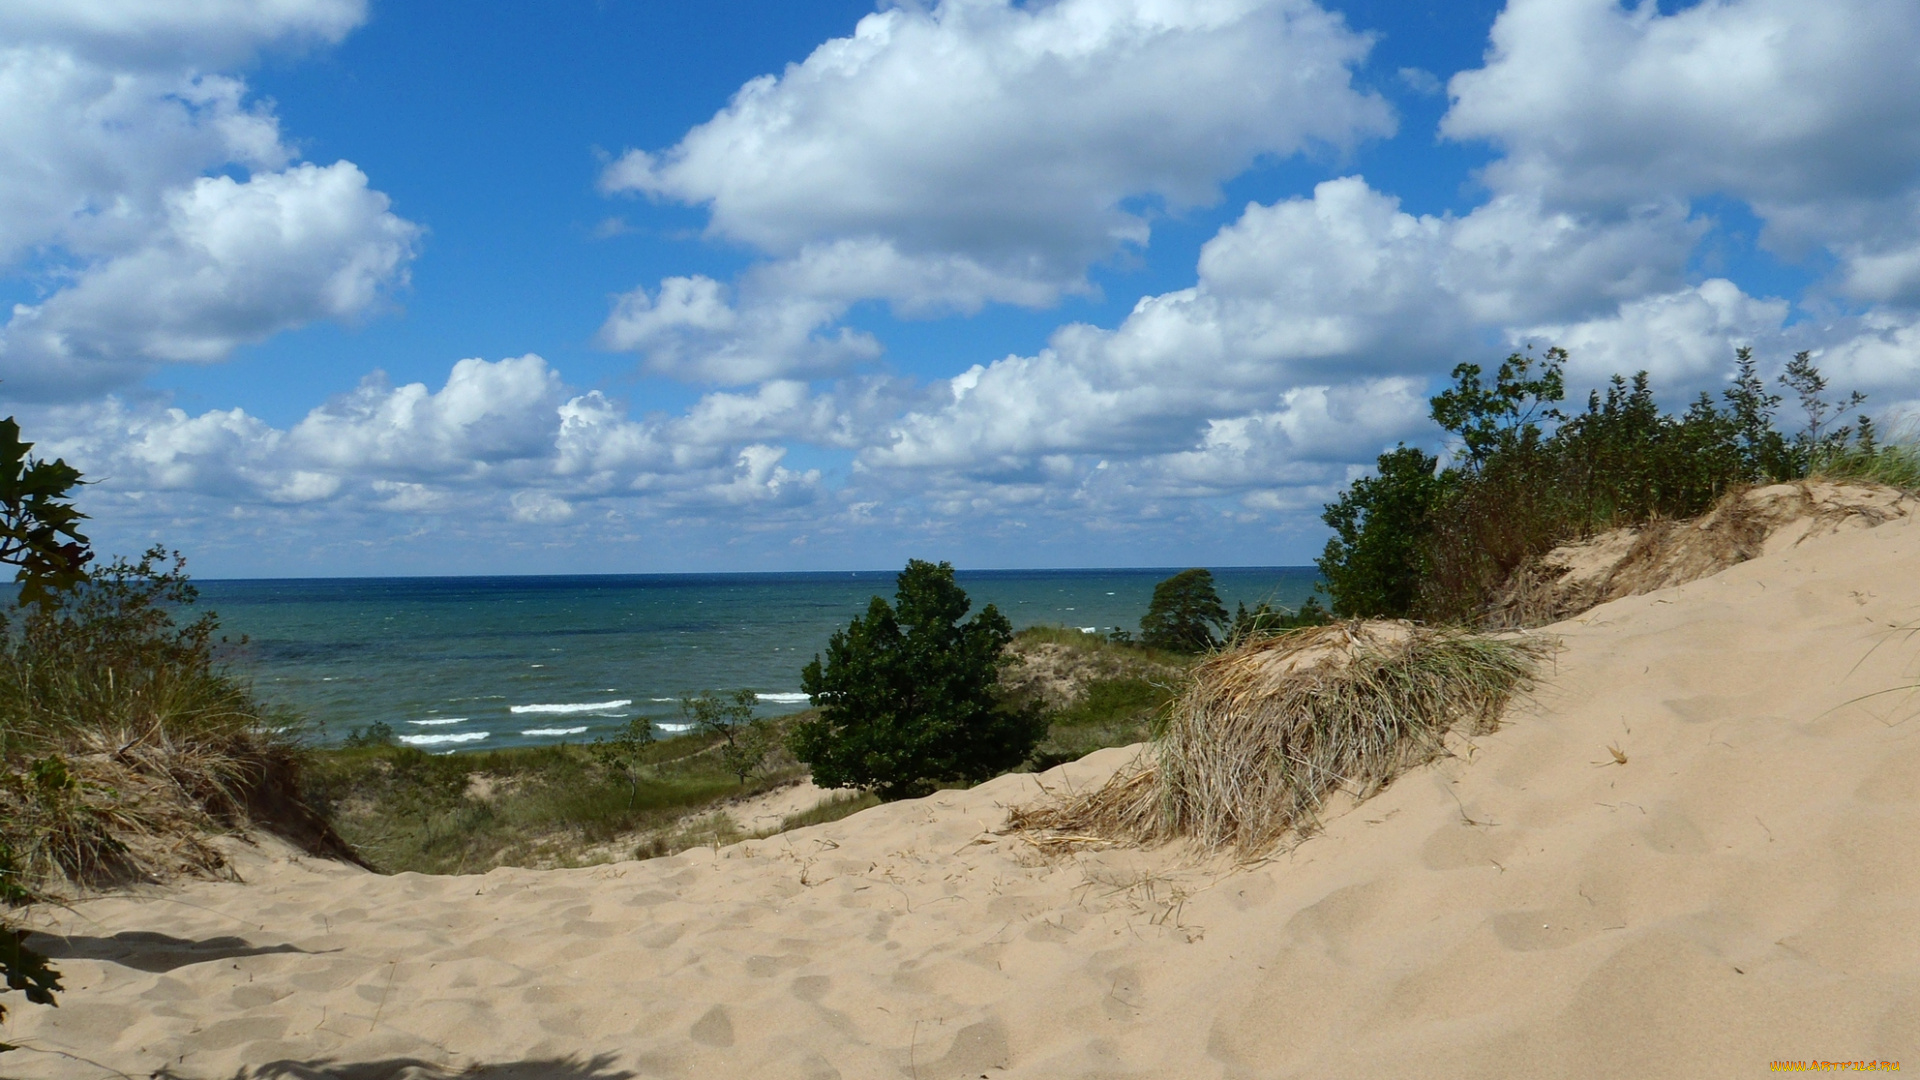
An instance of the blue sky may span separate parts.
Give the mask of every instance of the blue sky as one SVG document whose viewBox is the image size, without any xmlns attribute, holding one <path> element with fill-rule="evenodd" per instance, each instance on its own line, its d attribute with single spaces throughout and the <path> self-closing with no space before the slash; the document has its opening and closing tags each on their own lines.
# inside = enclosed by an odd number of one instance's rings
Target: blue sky
<svg viewBox="0 0 1920 1080">
<path fill-rule="evenodd" d="M 169 543 L 206 576 L 877 568 L 924 556 L 973 567 L 1303 563 L 1319 550 L 1318 507 L 1396 441 L 1440 445 L 1423 400 L 1452 364 L 1549 342 L 1570 347 L 1576 385 L 1646 367 L 1669 399 L 1717 388 L 1741 343 L 1776 367 L 1802 347 L 1885 414 L 1903 416 L 1920 393 L 1920 18 L 1910 5 L 1739 0 L 1632 6 L 1605 0 L 1314 4 L 1306 0 L 941 0 L 919 3 L 476 2 L 20 0 L 0 23 L 0 293 L 15 306 L 0 335 L 0 397 L 42 444 L 98 479 L 81 500 L 106 551 Z"/>
</svg>

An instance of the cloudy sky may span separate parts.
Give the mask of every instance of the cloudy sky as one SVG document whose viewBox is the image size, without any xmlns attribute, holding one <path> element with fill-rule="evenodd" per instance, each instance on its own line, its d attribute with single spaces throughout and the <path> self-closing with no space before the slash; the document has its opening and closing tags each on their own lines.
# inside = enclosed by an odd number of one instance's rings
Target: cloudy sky
<svg viewBox="0 0 1920 1080">
<path fill-rule="evenodd" d="M 971 567 L 1304 564 L 1323 543 L 1318 508 L 1386 446 L 1439 444 L 1424 402 L 1451 365 L 1551 343 L 1569 347 L 1577 386 L 1645 367 L 1669 402 L 1722 386 L 1736 344 L 1753 344 L 1770 369 L 1811 348 L 1835 384 L 1893 416 L 1920 400 L 1920 4 L 1882 0 L 1451 0 L 808 0 L 550 0 L 8 0 L 0 10 L 0 406 L 96 482 L 80 498 L 103 550 L 179 546 L 202 576 L 888 568 L 913 555 Z"/>
</svg>

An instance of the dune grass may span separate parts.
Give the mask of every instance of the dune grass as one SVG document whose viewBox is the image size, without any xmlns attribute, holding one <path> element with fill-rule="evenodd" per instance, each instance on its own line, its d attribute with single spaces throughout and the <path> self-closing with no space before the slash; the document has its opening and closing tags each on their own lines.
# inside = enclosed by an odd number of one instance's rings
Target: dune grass
<svg viewBox="0 0 1920 1080">
<path fill-rule="evenodd" d="M 499 865 L 560 866 L 666 854 L 701 844 L 738 839 L 712 814 L 724 801 L 760 793 L 797 778 L 805 770 L 778 753 L 744 785 L 727 769 L 716 735 L 691 734 L 647 745 L 632 775 L 606 769 L 585 746 L 567 744 L 435 756 L 409 747 L 367 746 L 314 750 L 307 773 L 307 794 L 372 865 L 385 872 L 478 873 Z"/>
<path fill-rule="evenodd" d="M 1048 733 L 1036 747 L 1026 768 L 1043 770 L 1103 748 L 1133 744 L 1148 739 L 1182 684 L 1195 657 L 1153 649 L 1066 627 L 1036 626 L 1018 632 L 1008 652 L 1009 666 L 1002 678 L 1004 690 L 1018 701 L 1038 701 L 1048 722 Z"/>
<path fill-rule="evenodd" d="M 1883 484 L 1912 493 L 1920 492 L 1920 435 L 1906 435 L 1900 438 L 1869 447 L 1848 447 L 1827 457 L 1816 471 L 1817 477 L 1835 480 L 1858 480 Z"/>
<path fill-rule="evenodd" d="M 44 607 L 21 609 L 9 623 L 0 615 L 0 871 L 9 887 L 28 893 L 166 879 L 181 873 L 218 873 L 224 862 L 207 838 L 250 823 L 281 831 L 311 849 L 351 855 L 296 795 L 299 758 L 290 718 L 263 707 L 246 683 L 216 663 L 213 617 L 177 622 L 195 598 L 177 557 L 155 549 L 136 562 L 119 560 L 93 573 L 91 581 Z"/>
<path fill-rule="evenodd" d="M 1099 788 L 1014 811 L 1012 826 L 1143 843 L 1187 837 L 1207 851 L 1229 848 L 1253 854 L 1271 847 L 1287 834 L 1315 829 L 1324 800 L 1335 790 L 1366 798 L 1406 768 L 1444 754 L 1443 739 L 1454 728 L 1490 730 L 1512 694 L 1526 686 L 1548 646 L 1541 641 L 1387 623 L 1344 622 L 1256 640 L 1201 662 L 1145 755 Z"/>
</svg>

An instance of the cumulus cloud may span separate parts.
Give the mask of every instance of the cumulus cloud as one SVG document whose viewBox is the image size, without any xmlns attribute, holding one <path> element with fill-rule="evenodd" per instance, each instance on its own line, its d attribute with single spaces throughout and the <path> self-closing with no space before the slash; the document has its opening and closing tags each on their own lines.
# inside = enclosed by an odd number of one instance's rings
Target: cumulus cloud
<svg viewBox="0 0 1920 1080">
<path fill-rule="evenodd" d="M 710 235 L 749 245 L 778 259 L 741 280 L 737 304 L 717 299 L 709 281 L 697 307 L 671 303 L 689 285 L 681 278 L 622 298 L 602 337 L 607 344 L 642 352 L 656 371 L 735 382 L 765 371 L 816 372 L 860 356 L 819 333 L 857 300 L 883 300 L 907 316 L 974 311 L 991 302 L 1040 307 L 1087 288 L 1088 266 L 1149 239 L 1151 216 L 1141 199 L 1174 209 L 1213 202 L 1221 184 L 1264 155 L 1282 156 L 1319 146 L 1341 148 L 1394 127 L 1385 102 L 1352 86 L 1351 69 L 1365 57 L 1371 41 L 1307 0 L 1071 0 L 1020 6 L 1008 0 L 943 0 L 931 6 L 905 5 L 862 18 L 852 37 L 826 42 L 804 61 L 744 85 L 727 108 L 663 153 L 630 150 L 604 171 L 602 188 L 708 207 Z"/>
<path fill-rule="evenodd" d="M 1636 295 L 1654 281 L 1677 286 L 1694 227 L 1671 209 L 1615 220 L 1587 220 L 1565 212 L 1547 213 L 1516 198 L 1499 198 L 1464 218 L 1411 215 L 1356 176 L 1318 184 L 1312 197 L 1250 207 L 1202 248 L 1196 286 L 1142 299 L 1123 323 L 1112 331 L 1079 324 L 1058 330 L 1044 352 L 976 366 L 950 381 L 945 402 L 907 415 L 862 460 L 875 467 L 1013 469 L 1045 453 L 1123 454 L 1184 452 L 1214 421 L 1254 415 L 1300 387 L 1335 387 L 1440 370 L 1482 348 L 1481 328 L 1493 322 L 1613 311 L 1616 296 Z M 1394 431 L 1408 432 L 1421 409 L 1400 411 Z"/>
<path fill-rule="evenodd" d="M 785 448 L 752 438 L 794 426 L 780 417 L 819 412 L 800 387 L 770 386 L 751 399 L 721 397 L 702 402 L 686 416 L 635 420 L 600 393 L 574 394 L 539 355 L 500 360 L 462 359 L 438 390 L 417 382 L 394 387 L 377 375 L 282 430 L 237 409 L 190 415 L 183 410 L 126 403 L 118 398 L 46 409 L 34 417 L 40 452 L 65 457 L 99 482 L 97 497 L 141 498 L 179 493 L 212 497 L 234 505 L 325 506 L 406 513 L 459 511 L 526 523 L 554 524 L 570 520 L 584 502 L 640 497 L 651 510 L 803 505 L 819 496 L 819 472 L 784 467 Z"/>
<path fill-rule="evenodd" d="M 1920 88 L 1920 7 L 1860 0 L 1805 5 L 1792 0 L 1718 0 L 1662 15 L 1654 3 L 1624 5 L 1612 0 L 1512 0 L 1494 25 L 1487 65 L 1453 76 L 1443 132 L 1454 139 L 1490 139 L 1505 152 L 1485 173 L 1496 190 L 1536 193 L 1562 205 L 1626 206 L 1653 199 L 1723 194 L 1747 201 L 1766 222 L 1768 242 L 1791 256 L 1824 245 L 1843 259 L 1838 285 L 1863 301 L 1920 300 Z"/>
<path fill-rule="evenodd" d="M 298 164 L 269 108 L 248 101 L 244 81 L 204 70 L 277 42 L 337 40 L 364 17 L 364 3 L 327 0 L 192 5 L 98 0 L 70 4 L 12 3 L 0 15 L 0 266 L 26 276 L 41 296 L 15 307 L 0 333 L 0 372 L 10 396 L 68 400 L 135 380 L 157 363 L 215 361 L 242 345 L 318 319 L 352 319 L 374 308 L 382 294 L 404 284 L 420 230 L 392 213 L 388 200 L 353 163 Z"/>
</svg>

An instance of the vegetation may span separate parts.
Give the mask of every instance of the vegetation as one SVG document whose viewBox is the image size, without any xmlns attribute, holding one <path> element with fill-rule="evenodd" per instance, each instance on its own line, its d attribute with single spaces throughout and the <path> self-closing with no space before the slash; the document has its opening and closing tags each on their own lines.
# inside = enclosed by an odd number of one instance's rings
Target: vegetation
<svg viewBox="0 0 1920 1080">
<path fill-rule="evenodd" d="M 1453 371 L 1453 385 L 1431 400 L 1432 417 L 1459 440 L 1460 452 L 1444 470 L 1432 456 L 1404 445 L 1380 456 L 1375 475 L 1354 482 L 1322 515 L 1335 532 L 1319 562 L 1335 615 L 1472 622 L 1515 572 L 1556 545 L 1609 528 L 1701 514 L 1729 492 L 1754 483 L 1791 479 L 1828 470 L 1893 476 L 1915 466 L 1914 456 L 1880 447 L 1870 420 L 1842 426 L 1834 418 L 1862 403 L 1860 394 L 1829 401 L 1826 381 L 1805 352 L 1788 364 L 1780 384 L 1795 393 L 1807 425 L 1790 438 L 1775 429 L 1781 396 L 1769 390 L 1749 349 L 1737 351 L 1734 378 L 1718 404 L 1704 393 L 1679 415 L 1661 413 L 1645 372 L 1591 394 L 1584 412 L 1562 412 L 1564 351 L 1555 348 L 1541 358 L 1515 353 L 1502 363 L 1488 386 L 1478 365 L 1462 364 Z"/>
<path fill-rule="evenodd" d="M 1490 731 L 1509 697 L 1528 682 L 1544 646 L 1536 642 L 1454 631 L 1343 624 L 1271 636 L 1211 657 L 1198 666 L 1145 757 L 1097 789 L 1014 812 L 1015 827 L 1146 843 L 1186 836 L 1209 848 L 1234 847 L 1251 854 L 1267 849 L 1287 833 L 1313 829 L 1323 800 L 1337 788 L 1365 798 L 1406 768 L 1441 754 L 1443 736 L 1458 726 Z"/>
<path fill-rule="evenodd" d="M 562 866 L 668 854 L 689 847 L 744 838 L 720 809 L 727 800 L 766 792 L 797 780 L 805 770 L 774 747 L 744 783 L 723 735 L 709 730 L 663 740 L 651 739 L 650 722 L 642 716 L 616 737 L 584 746 L 568 744 L 439 755 L 404 746 L 374 744 L 313 751 L 305 778 L 307 794 L 372 865 L 385 872 L 471 873 L 502 865 Z M 778 721 L 767 723 L 777 741 Z"/>
<path fill-rule="evenodd" d="M 1309 596 L 1297 610 L 1277 608 L 1262 600 L 1252 609 L 1248 609 L 1243 602 L 1239 604 L 1228 635 L 1228 641 L 1234 645 L 1257 637 L 1325 624 L 1332 620 L 1332 614 L 1321 605 L 1317 597 Z"/>
<path fill-rule="evenodd" d="M 17 421 L 12 416 L 0 422 L 0 563 L 15 565 L 22 605 L 43 604 L 86 579 L 85 566 L 93 557 L 87 537 L 76 530 L 84 516 L 70 503 L 72 490 L 82 483 L 81 474 L 61 459 L 45 462 L 31 457 L 32 444 L 21 441 Z"/>
<path fill-rule="evenodd" d="M 1156 584 L 1147 613 L 1141 620 L 1141 642 L 1147 646 L 1175 652 L 1198 653 L 1214 649 L 1218 643 L 1214 631 L 1227 625 L 1229 617 L 1217 594 L 1211 572 L 1202 568 L 1193 568 L 1181 572 Z"/>
<path fill-rule="evenodd" d="M 998 693 L 1003 650 L 1013 637 L 1009 622 L 991 604 L 962 624 L 971 603 L 955 582 L 951 564 L 911 560 L 897 579 L 896 606 L 874 596 L 867 613 L 830 638 L 824 662 L 818 655 L 802 672 L 802 685 L 819 709 L 818 715 L 794 725 L 788 743 L 795 757 L 812 766 L 814 782 L 824 787 L 862 787 L 890 800 L 925 794 L 942 784 L 979 782 L 1005 771 L 1024 761 L 1045 730 L 1037 711 L 1009 706 Z"/>
<path fill-rule="evenodd" d="M 727 695 L 704 693 L 682 701 L 682 711 L 696 729 L 719 738 L 718 751 L 724 768 L 744 785 L 761 767 L 780 742 L 779 732 L 770 720 L 754 718 L 758 699 L 751 689 L 742 689 Z"/>
<path fill-rule="evenodd" d="M 1018 632 L 1007 650 L 1008 662 L 1001 679 L 1001 693 L 1013 707 L 1038 710 L 1047 731 L 1022 767 L 1043 770 L 1104 748 L 1139 743 L 1149 737 L 1193 660 L 1190 655 L 1151 649 L 1109 635 L 1084 633 L 1071 627 L 1034 626 Z"/>
<path fill-rule="evenodd" d="M 76 530 L 83 515 L 70 503 L 70 491 L 82 481 L 79 472 L 61 460 L 45 462 L 30 457 L 32 444 L 21 441 L 18 423 L 11 416 L 0 423 L 0 563 L 15 565 L 21 606 L 45 607 L 86 578 L 85 567 L 92 557 L 87 538 Z M 23 992 L 29 1002 L 56 1007 L 59 975 L 45 957 L 24 945 L 25 934 L 0 921 L 0 972 L 7 992 Z M 9 724 L 0 728 L 0 778 L 35 804 L 64 800 L 67 786 L 65 764 L 57 757 L 36 758 L 28 767 L 25 781 L 18 775 Z M 14 845 L 14 830 L 0 823 L 0 902 L 11 908 L 37 899 L 33 879 L 23 872 Z M 0 1022 L 6 1017 L 6 1006 L 0 1003 Z M 0 1042 L 0 1053 L 16 1048 Z"/>
</svg>

